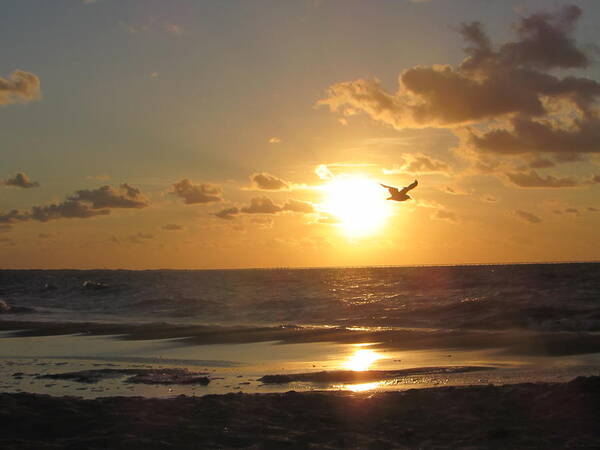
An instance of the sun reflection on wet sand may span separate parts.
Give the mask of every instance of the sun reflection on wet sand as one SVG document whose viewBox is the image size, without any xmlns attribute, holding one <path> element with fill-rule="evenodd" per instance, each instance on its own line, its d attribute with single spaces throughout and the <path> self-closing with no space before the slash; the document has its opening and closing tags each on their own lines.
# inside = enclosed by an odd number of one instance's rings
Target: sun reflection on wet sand
<svg viewBox="0 0 600 450">
<path fill-rule="evenodd" d="M 342 385 L 341 388 L 345 390 L 348 390 L 354 392 L 363 392 L 375 389 L 381 386 L 382 386 L 383 382 L 378 381 L 380 382 L 374 382 L 349 385 Z"/>
<path fill-rule="evenodd" d="M 344 366 L 347 369 L 355 371 L 365 371 L 369 369 L 375 362 L 384 358 L 381 354 L 374 350 L 362 348 L 358 348 L 360 349 L 355 350 L 348 360 L 345 361 Z M 358 347 L 363 347 L 370 344 L 359 344 Z"/>
</svg>

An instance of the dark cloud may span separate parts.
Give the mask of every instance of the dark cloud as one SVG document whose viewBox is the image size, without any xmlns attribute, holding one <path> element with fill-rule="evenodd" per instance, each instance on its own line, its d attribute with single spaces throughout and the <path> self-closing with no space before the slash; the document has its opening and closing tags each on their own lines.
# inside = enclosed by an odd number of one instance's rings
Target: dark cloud
<svg viewBox="0 0 600 450">
<path fill-rule="evenodd" d="M 103 186 L 97 189 L 76 191 L 76 193 L 69 197 L 69 201 L 80 202 L 90 203 L 92 209 L 115 208 L 143 208 L 149 206 L 149 201 L 144 197 L 139 189 L 132 187 L 126 183 L 119 185 L 119 189 L 115 189 L 110 186 Z"/>
<path fill-rule="evenodd" d="M 563 6 L 552 13 L 544 12 L 522 17 L 515 27 L 516 39 L 500 45 L 494 45 L 478 22 L 463 24 L 460 31 L 467 44 L 466 57 L 458 66 L 438 65 L 428 67 L 418 66 L 407 69 L 400 76 L 400 89 L 395 93 L 388 93 L 378 81 L 362 79 L 338 83 L 330 87 L 326 98 L 318 103 L 346 115 L 365 113 L 375 119 L 399 129 L 414 127 L 446 127 L 454 129 L 462 141 L 463 153 L 477 157 L 482 154 L 517 155 L 554 153 L 556 162 L 565 162 L 571 155 L 600 152 L 600 117 L 595 103 L 600 96 L 600 83 L 592 79 L 570 75 L 558 76 L 556 70 L 579 69 L 590 66 L 590 56 L 575 42 L 573 31 L 582 11 L 576 6 Z M 456 128 L 469 124 L 478 124 L 464 132 Z M 533 168 L 541 168 L 541 158 Z"/>
<path fill-rule="evenodd" d="M 40 95 L 40 80 L 35 74 L 20 70 L 16 70 L 7 78 L 0 77 L 0 106 L 6 105 L 19 102 L 28 102 L 38 99 Z"/>
<path fill-rule="evenodd" d="M 538 158 L 534 158 L 533 160 L 529 161 L 528 166 L 533 169 L 540 169 L 554 167 L 555 163 L 549 159 L 540 157 Z"/>
<path fill-rule="evenodd" d="M 174 224 L 166 224 L 162 226 L 161 229 L 168 231 L 180 231 L 184 230 L 184 227 L 182 225 Z"/>
<path fill-rule="evenodd" d="M 589 207 L 586 209 L 590 212 L 597 212 L 598 210 L 597 208 L 593 207 Z"/>
<path fill-rule="evenodd" d="M 222 192 L 221 188 L 217 186 L 208 184 L 195 184 L 188 179 L 184 179 L 179 182 L 172 185 L 173 189 L 172 194 L 184 199 L 185 204 L 201 204 L 213 202 L 220 202 L 223 200 L 221 196 Z"/>
<path fill-rule="evenodd" d="M 282 211 L 282 207 L 277 205 L 270 199 L 266 197 L 256 197 L 251 199 L 250 205 L 241 208 L 240 211 L 247 214 L 275 214 Z"/>
<path fill-rule="evenodd" d="M 7 186 L 11 186 L 23 188 L 30 188 L 39 187 L 39 182 L 32 182 L 26 174 L 22 172 L 18 172 L 14 177 L 6 179 L 3 183 Z"/>
<path fill-rule="evenodd" d="M 21 212 L 15 209 L 14 209 L 6 213 L 0 213 L 0 223 L 5 224 L 11 224 L 31 220 L 31 215 L 27 212 Z"/>
<path fill-rule="evenodd" d="M 514 214 L 519 218 L 524 221 L 532 224 L 536 224 L 542 222 L 542 219 L 535 215 L 529 212 L 527 212 L 519 209 L 514 211 Z"/>
<path fill-rule="evenodd" d="M 68 200 L 61 203 L 42 206 L 34 206 L 27 215 L 25 220 L 32 220 L 42 222 L 46 222 L 63 218 L 89 218 L 98 216 L 111 214 L 109 209 L 94 209 L 87 204 L 78 201 Z"/>
<path fill-rule="evenodd" d="M 250 177 L 252 182 L 252 188 L 259 190 L 284 190 L 289 189 L 289 184 L 283 180 L 273 175 L 266 173 L 255 173 Z"/>
<path fill-rule="evenodd" d="M 0 223 L 11 224 L 19 222 L 34 221 L 45 222 L 65 218 L 88 218 L 110 214 L 112 208 L 133 208 L 137 209 L 149 206 L 147 199 L 143 196 L 139 189 L 131 187 L 127 184 L 123 184 L 117 189 L 107 186 L 91 190 L 81 190 L 70 196 L 63 202 L 40 206 L 34 206 L 28 211 L 12 210 L 6 213 L 0 213 Z"/>
<path fill-rule="evenodd" d="M 312 203 L 293 199 L 288 199 L 290 200 L 286 201 L 282 208 L 283 211 L 287 211 L 294 212 L 303 213 L 307 214 L 315 212 L 315 209 Z"/>
<path fill-rule="evenodd" d="M 531 188 L 554 188 L 573 187 L 578 185 L 577 181 L 576 181 L 571 178 L 560 178 L 550 175 L 544 176 L 539 175 L 536 171 L 532 170 L 528 172 L 522 172 L 506 173 L 507 178 L 514 184 L 520 187 Z"/>
<path fill-rule="evenodd" d="M 217 217 L 226 220 L 233 220 L 240 212 L 239 208 L 235 207 L 229 207 L 231 208 L 226 208 L 214 214 Z"/>
<path fill-rule="evenodd" d="M 565 209 L 565 213 L 577 215 L 581 214 L 580 213 L 580 211 L 576 208 L 570 207 Z"/>
<path fill-rule="evenodd" d="M 597 175 L 593 175 L 590 181 L 590 183 L 595 184 L 600 184 L 600 174 L 595 174 Z"/>
</svg>

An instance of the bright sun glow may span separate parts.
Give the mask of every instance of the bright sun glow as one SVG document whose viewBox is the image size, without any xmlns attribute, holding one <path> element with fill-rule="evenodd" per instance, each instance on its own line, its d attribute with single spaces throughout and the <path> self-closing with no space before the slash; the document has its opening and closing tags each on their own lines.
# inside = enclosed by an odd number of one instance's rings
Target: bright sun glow
<svg viewBox="0 0 600 450">
<path fill-rule="evenodd" d="M 355 371 L 363 371 L 368 370 L 373 363 L 382 358 L 380 354 L 373 350 L 367 349 L 359 349 L 354 352 L 350 358 L 346 361 L 345 366 L 348 369 Z"/>
<path fill-rule="evenodd" d="M 384 225 L 392 210 L 390 203 L 386 201 L 387 193 L 377 182 L 365 178 L 351 177 L 339 177 L 322 186 L 326 197 L 321 205 L 322 210 L 332 215 L 340 221 L 340 226 L 348 236 L 357 237 L 371 235 Z"/>
</svg>

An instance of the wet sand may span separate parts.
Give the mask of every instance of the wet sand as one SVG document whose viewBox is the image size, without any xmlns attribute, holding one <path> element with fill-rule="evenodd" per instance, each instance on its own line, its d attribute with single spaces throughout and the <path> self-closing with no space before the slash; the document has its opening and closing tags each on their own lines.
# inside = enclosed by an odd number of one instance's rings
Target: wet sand
<svg viewBox="0 0 600 450">
<path fill-rule="evenodd" d="M 113 335 L 125 340 L 177 339 L 182 343 L 193 345 L 238 344 L 253 342 L 278 342 L 282 344 L 329 342 L 352 344 L 376 342 L 378 348 L 392 350 L 449 349 L 500 349 L 507 353 L 534 356 L 556 356 L 600 353 L 600 332 L 539 332 L 519 330 L 494 331 L 470 329 L 455 329 L 445 330 L 429 329 L 326 327 L 305 327 L 294 325 L 285 325 L 269 327 L 232 327 L 180 325 L 161 323 L 129 324 L 115 324 L 72 322 L 48 322 L 0 321 L 0 331 L 10 331 L 12 336 L 29 337 L 77 334 L 94 335 Z"/>
<path fill-rule="evenodd" d="M 115 397 L 90 400 L 29 394 L 0 394 L 0 419 L 4 429 L 0 437 L 0 447 L 8 449 L 119 449 L 266 448 L 273 449 L 296 448 L 497 448 L 599 448 L 600 441 L 600 377 L 587 377 L 564 383 L 533 383 L 502 386 L 449 387 L 380 393 L 318 392 L 270 394 L 241 394 L 213 395 L 195 398 L 182 396 L 170 399 L 151 399 L 135 397 Z"/>
</svg>

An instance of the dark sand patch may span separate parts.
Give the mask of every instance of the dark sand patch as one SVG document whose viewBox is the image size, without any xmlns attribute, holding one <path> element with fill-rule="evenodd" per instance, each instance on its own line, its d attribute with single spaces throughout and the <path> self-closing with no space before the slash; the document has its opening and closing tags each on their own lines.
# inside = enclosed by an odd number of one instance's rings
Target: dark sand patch
<svg viewBox="0 0 600 450">
<path fill-rule="evenodd" d="M 106 379 L 123 377 L 128 376 L 126 382 L 130 383 L 172 385 L 179 384 L 196 384 L 205 385 L 209 384 L 210 380 L 205 373 L 199 373 L 191 372 L 186 369 L 170 368 L 168 369 L 99 369 L 41 375 L 37 376 L 38 379 L 53 379 L 68 380 L 83 383 L 88 383 L 92 384 Z"/>
<path fill-rule="evenodd" d="M 49 336 L 74 334 L 97 335 L 115 335 L 124 340 L 179 339 L 180 344 L 197 345 L 226 344 L 241 344 L 263 342 L 277 342 L 283 344 L 329 342 L 347 344 L 355 344 L 368 342 L 377 343 L 373 348 L 392 350 L 420 350 L 443 349 L 478 350 L 493 349 L 501 350 L 509 354 L 536 356 L 561 356 L 600 353 L 600 334 L 581 332 L 538 332 L 513 330 L 503 331 L 470 330 L 386 329 L 317 328 L 293 326 L 265 327 L 234 327 L 175 325 L 162 323 L 144 324 L 64 323 L 14 321 L 0 321 L 0 331 L 14 331 L 10 334 L 15 337 Z"/>
<path fill-rule="evenodd" d="M 195 398 L 182 396 L 170 399 L 149 399 L 137 397 L 117 397 L 92 400 L 29 394 L 0 394 L 0 419 L 4 429 L 0 437 L 0 448 L 57 449 L 141 449 L 148 450 L 170 448 L 186 449 L 247 448 L 297 449 L 306 448 L 530 448 L 599 448 L 600 441 L 600 377 L 576 378 L 569 383 L 535 384 L 531 383 L 500 386 L 449 387 L 381 393 L 316 392 L 275 394 L 241 394 L 213 395 Z"/>
<path fill-rule="evenodd" d="M 406 376 L 462 373 L 495 369 L 491 367 L 475 366 L 453 366 L 449 367 L 427 367 L 397 370 L 374 370 L 360 371 L 344 370 L 313 372 L 281 375 L 265 375 L 257 380 L 269 384 L 273 383 L 278 384 L 294 382 L 298 381 L 303 382 L 310 382 L 323 383 L 332 382 L 355 383 L 362 383 L 403 377 Z"/>
</svg>

